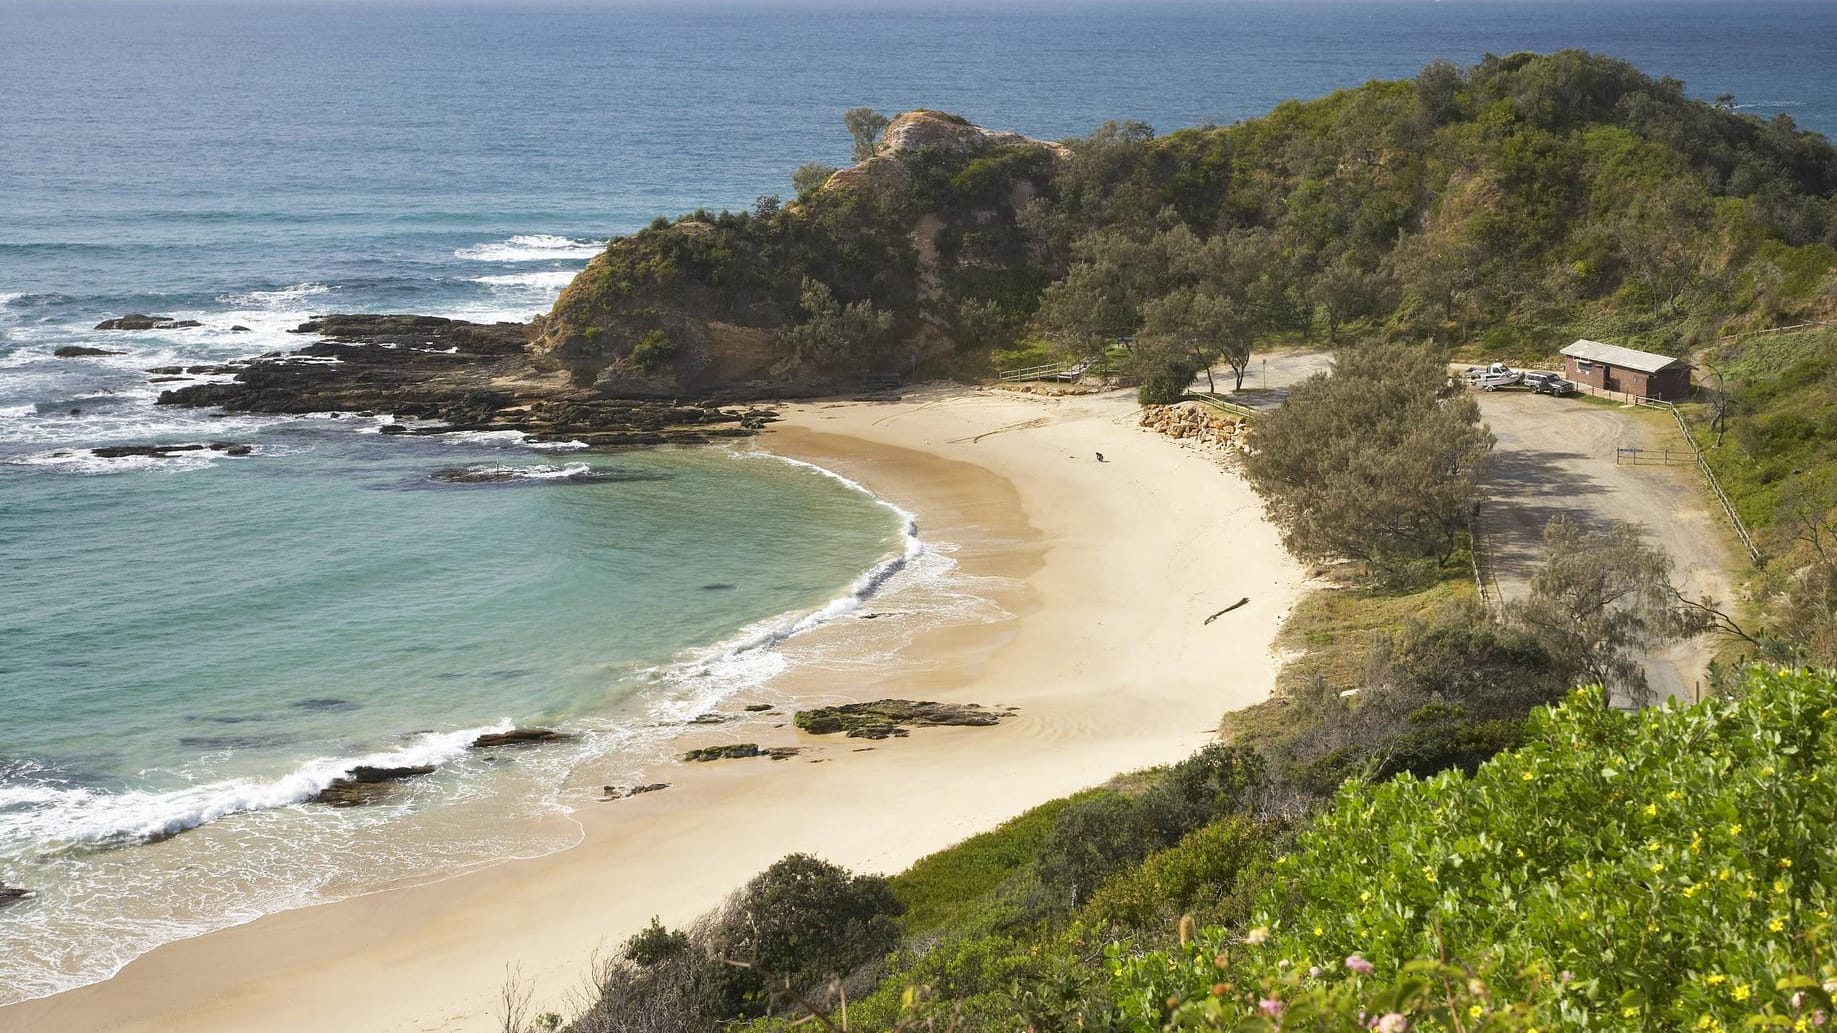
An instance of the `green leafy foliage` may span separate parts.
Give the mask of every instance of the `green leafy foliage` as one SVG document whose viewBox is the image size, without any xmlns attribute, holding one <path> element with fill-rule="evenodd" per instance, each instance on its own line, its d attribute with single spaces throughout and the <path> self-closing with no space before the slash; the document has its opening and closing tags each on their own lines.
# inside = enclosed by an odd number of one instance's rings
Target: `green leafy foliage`
<svg viewBox="0 0 1837 1033">
<path fill-rule="evenodd" d="M 1113 996 L 1131 1029 L 1269 1027 L 1273 1012 L 1285 1027 L 1335 1029 L 1396 1010 L 1419 1028 L 1733 1029 L 1757 1015 L 1818 1023 L 1832 1014 L 1824 985 L 1837 974 L 1829 946 L 1837 864 L 1825 842 L 1837 809 L 1837 684 L 1830 672 L 1752 671 L 1742 698 L 1631 713 L 1605 707 L 1598 693 L 1578 691 L 1565 704 L 1534 716 L 1527 746 L 1494 758 L 1474 773 L 1348 785 L 1275 864 L 1276 877 L 1247 929 L 1208 928 L 1187 949 L 1112 956 Z"/>
</svg>

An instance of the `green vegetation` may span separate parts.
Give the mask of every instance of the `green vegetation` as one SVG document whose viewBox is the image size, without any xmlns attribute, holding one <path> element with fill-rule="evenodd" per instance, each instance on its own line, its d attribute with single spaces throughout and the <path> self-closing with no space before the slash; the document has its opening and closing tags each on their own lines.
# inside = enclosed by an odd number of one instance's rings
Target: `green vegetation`
<svg viewBox="0 0 1837 1033">
<path fill-rule="evenodd" d="M 1174 356 L 1198 370 L 1220 360 L 1237 367 L 1263 341 L 1376 337 L 1536 357 L 1581 334 L 1673 354 L 1726 332 L 1830 315 L 1837 306 L 1837 151 L 1784 116 L 1765 121 L 1686 98 L 1681 84 L 1599 55 L 1572 51 L 1487 58 L 1469 69 L 1437 61 L 1411 81 L 1377 82 L 1308 102 L 1287 102 L 1260 119 L 1157 136 L 1141 123 L 1113 123 L 1059 148 L 977 130 L 951 116 L 921 111 L 896 118 L 898 145 L 877 147 L 887 122 L 866 108 L 846 116 L 860 164 L 834 177 L 808 165 L 796 175 L 797 202 L 743 213 L 695 213 L 614 242 L 564 295 L 543 325 L 538 350 L 582 379 L 599 376 L 650 329 L 667 329 L 686 352 L 677 372 L 688 383 L 770 373 L 784 381 L 882 368 L 917 355 L 922 373 L 986 374 L 990 356 L 1032 326 L 1069 354 L 1089 354 L 1106 341 L 1129 341 L 1138 376 L 1165 369 Z M 804 353 L 783 332 L 814 316 L 802 302 L 807 279 L 824 285 L 838 305 L 869 304 L 889 318 L 888 332 Z M 751 330 L 740 348 L 723 327 Z M 779 352 L 762 358 L 759 334 Z"/>
</svg>

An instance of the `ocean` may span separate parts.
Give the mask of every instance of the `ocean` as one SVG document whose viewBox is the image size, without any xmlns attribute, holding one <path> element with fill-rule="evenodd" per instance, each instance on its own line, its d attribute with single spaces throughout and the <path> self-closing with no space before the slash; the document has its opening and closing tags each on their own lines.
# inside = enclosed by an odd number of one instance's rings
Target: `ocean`
<svg viewBox="0 0 1837 1033">
<path fill-rule="evenodd" d="M 1578 3 L 856 4 L 13 2 L 0 3 L 0 599 L 0 880 L 38 893 L 0 911 L 0 1004 L 96 980 L 156 944 L 293 906 L 569 845 L 567 814 L 597 791 L 578 772 L 639 774 L 665 757 L 672 728 L 736 695 L 769 699 L 774 675 L 817 656 L 804 634 L 902 592 L 911 621 L 990 614 L 953 585 L 948 543 L 923 540 L 923 522 L 824 472 L 730 447 L 591 455 L 506 434 L 407 439 L 376 434 L 387 413 L 277 418 L 159 409 L 147 371 L 301 346 L 291 329 L 315 312 L 396 310 L 494 321 L 538 314 L 608 237 L 699 206 L 739 208 L 789 190 L 788 171 L 806 160 L 845 163 L 844 108 L 946 108 L 990 126 L 1056 139 L 1128 117 L 1165 129 L 1255 116 L 1279 102 L 1493 52 L 1589 47 L 1822 132 L 1837 131 L 1837 79 L 1826 72 L 1837 7 L 1827 3 Z M 338 812 L 301 803 L 341 769 L 358 762 L 441 765 L 385 805 Z M 479 731 L 534 723 L 580 736 L 502 764 L 465 746 Z M 232 440 L 251 453 L 98 458 L 95 446 Z M 94 331 L 97 321 L 133 311 L 201 322 L 192 330 Z M 836 649 L 891 649 L 891 622 L 878 621 Z M 497 470 L 499 483 L 454 484 L 439 473 Z M 122 354 L 58 359 L 51 352 L 73 344 Z"/>
</svg>

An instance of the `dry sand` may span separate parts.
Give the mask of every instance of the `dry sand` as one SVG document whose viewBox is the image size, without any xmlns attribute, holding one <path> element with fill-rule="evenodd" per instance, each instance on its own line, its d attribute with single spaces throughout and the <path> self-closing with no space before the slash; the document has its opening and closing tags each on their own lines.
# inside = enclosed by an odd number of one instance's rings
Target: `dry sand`
<svg viewBox="0 0 1837 1033">
<path fill-rule="evenodd" d="M 540 1009 L 564 1010 L 594 951 L 619 942 L 653 916 L 684 924 L 782 854 L 805 850 L 860 870 L 888 872 L 1043 802 L 1132 769 L 1179 759 L 1209 739 L 1221 713 L 1266 698 L 1274 679 L 1271 640 L 1304 580 L 1245 485 L 1202 453 L 1135 427 L 1126 395 L 1048 399 L 958 389 L 927 391 L 899 402 L 795 405 L 760 446 L 836 469 L 916 514 L 926 540 L 951 543 L 962 574 L 1003 578 L 995 597 L 1011 619 L 931 628 L 871 674 L 791 670 L 772 689 L 787 696 L 912 697 L 1019 707 L 999 728 L 923 729 L 857 753 L 858 742 L 768 728 L 758 742 L 815 746 L 814 754 L 788 761 L 739 760 L 649 772 L 671 790 L 578 809 L 581 845 L 546 857 L 508 862 L 454 878 L 284 913 L 157 949 L 106 982 L 0 1010 L 0 1031 L 93 1033 L 121 1030 L 197 1033 L 380 1033 L 490 1030 L 507 964 L 521 967 Z M 1205 627 L 1204 617 L 1248 595 L 1250 603 Z M 689 744 L 733 739 L 731 731 L 699 731 Z"/>
</svg>

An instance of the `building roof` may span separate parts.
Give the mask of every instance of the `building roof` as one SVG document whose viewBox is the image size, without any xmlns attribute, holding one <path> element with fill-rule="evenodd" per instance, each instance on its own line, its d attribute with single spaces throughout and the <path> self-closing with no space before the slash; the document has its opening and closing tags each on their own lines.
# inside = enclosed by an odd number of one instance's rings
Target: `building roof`
<svg viewBox="0 0 1837 1033">
<path fill-rule="evenodd" d="M 1684 360 L 1677 358 L 1584 339 L 1580 339 L 1560 351 L 1563 355 L 1639 372 L 1655 373 L 1665 369 L 1689 366 Z"/>
</svg>

